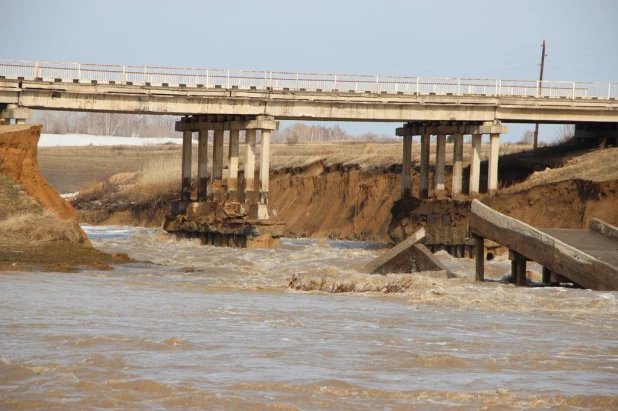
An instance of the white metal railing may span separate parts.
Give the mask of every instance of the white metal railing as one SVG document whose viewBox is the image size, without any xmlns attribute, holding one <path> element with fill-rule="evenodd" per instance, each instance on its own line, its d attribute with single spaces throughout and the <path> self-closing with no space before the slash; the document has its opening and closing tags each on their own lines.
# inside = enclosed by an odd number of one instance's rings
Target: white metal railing
<svg viewBox="0 0 618 411">
<path fill-rule="evenodd" d="M 467 95 L 512 96 L 564 98 L 590 98 L 603 99 L 618 98 L 618 82 L 587 82 L 448 78 L 305 73 L 244 70 L 204 69 L 71 63 L 13 60 L 0 60 L 0 76 L 9 79 L 37 80 L 50 82 L 105 83 L 146 86 L 191 87 L 238 89 L 343 92 L 432 95 Z"/>
</svg>

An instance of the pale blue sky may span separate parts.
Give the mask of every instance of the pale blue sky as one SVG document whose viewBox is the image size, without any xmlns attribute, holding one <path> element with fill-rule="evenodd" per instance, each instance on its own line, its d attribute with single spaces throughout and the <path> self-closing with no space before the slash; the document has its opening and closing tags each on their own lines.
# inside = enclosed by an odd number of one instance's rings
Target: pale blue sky
<svg viewBox="0 0 618 411">
<path fill-rule="evenodd" d="M 618 81 L 618 0 L 562 0 L 479 1 L 313 0 L 304 2 L 287 0 L 237 1 L 28 0 L 0 0 L 0 58 L 98 63 L 342 73 L 390 75 L 526 79 L 538 79 L 542 39 L 548 42 L 545 76 L 547 80 Z M 354 133 L 369 131 L 392 134 L 397 124 L 344 123 L 343 127 Z M 541 142 L 553 139 L 556 133 L 551 126 L 541 127 Z M 510 140 L 518 140 L 527 126 L 511 125 Z"/>
</svg>

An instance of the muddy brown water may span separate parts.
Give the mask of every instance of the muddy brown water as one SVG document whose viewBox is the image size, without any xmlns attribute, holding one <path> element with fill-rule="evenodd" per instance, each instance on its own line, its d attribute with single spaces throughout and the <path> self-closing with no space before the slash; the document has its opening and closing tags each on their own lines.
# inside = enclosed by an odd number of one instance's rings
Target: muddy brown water
<svg viewBox="0 0 618 411">
<path fill-rule="evenodd" d="M 384 251 L 374 244 L 330 241 L 285 240 L 280 250 L 244 250 L 203 247 L 188 241 L 175 242 L 157 230 L 114 227 L 85 227 L 95 246 L 105 251 L 120 252 L 155 264 L 135 264 L 104 272 L 91 271 L 74 274 L 48 273 L 7 273 L 0 275 L 0 409 L 297 409 L 304 410 L 327 409 L 616 409 L 618 405 L 618 293 L 559 288 L 518 288 L 499 282 L 473 283 L 473 261 L 439 256 L 449 267 L 468 278 L 452 279 L 416 275 L 409 290 L 403 294 L 297 292 L 286 287 L 292 276 L 312 276 L 335 282 L 345 278 L 356 282 L 401 281 L 404 276 L 366 278 L 353 270 Z M 509 271 L 509 261 L 497 257 L 487 268 L 488 277 L 497 281 Z"/>
</svg>

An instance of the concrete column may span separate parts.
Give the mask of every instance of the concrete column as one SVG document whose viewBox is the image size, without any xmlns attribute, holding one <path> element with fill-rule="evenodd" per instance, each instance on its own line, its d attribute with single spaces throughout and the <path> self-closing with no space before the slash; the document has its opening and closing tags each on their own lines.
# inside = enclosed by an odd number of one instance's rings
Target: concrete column
<svg viewBox="0 0 618 411">
<path fill-rule="evenodd" d="M 499 138 L 500 134 L 496 133 L 492 133 L 490 136 L 490 154 L 489 161 L 488 184 L 488 192 L 490 193 L 498 189 L 498 168 L 499 146 Z"/>
<path fill-rule="evenodd" d="M 475 281 L 480 282 L 484 282 L 484 267 L 485 257 L 484 238 L 480 236 L 473 234 L 473 237 L 475 241 L 475 258 L 476 262 L 475 273 Z"/>
<path fill-rule="evenodd" d="M 245 165 L 244 169 L 245 187 L 245 202 L 250 202 L 254 200 L 254 195 L 255 185 L 254 181 L 255 167 L 255 159 L 256 129 L 247 129 L 245 136 Z"/>
<path fill-rule="evenodd" d="M 198 132 L 198 176 L 197 199 L 199 201 L 203 201 L 207 200 L 208 171 L 207 169 L 208 157 L 208 136 L 209 130 L 205 128 L 200 128 Z"/>
<path fill-rule="evenodd" d="M 453 159 L 452 189 L 452 194 L 453 196 L 461 194 L 462 190 L 463 178 L 463 134 L 457 132 L 454 136 Z"/>
<path fill-rule="evenodd" d="M 551 270 L 544 266 L 543 265 L 542 274 L 542 282 L 543 284 L 547 284 L 551 283 Z"/>
<path fill-rule="evenodd" d="M 190 201 L 191 197 L 191 192 L 192 150 L 192 131 L 183 131 L 182 165 L 181 195 L 181 200 Z"/>
<path fill-rule="evenodd" d="M 237 194 L 238 186 L 237 182 L 238 178 L 239 138 L 240 130 L 231 130 L 230 133 L 229 149 L 228 174 L 228 191 L 230 198 L 235 198 Z"/>
<path fill-rule="evenodd" d="M 480 164 L 481 152 L 482 134 L 473 134 L 471 142 L 472 144 L 472 152 L 470 168 L 469 194 L 477 193 L 479 192 L 480 176 Z"/>
<path fill-rule="evenodd" d="M 445 189 L 444 180 L 445 182 L 445 158 L 446 138 L 446 134 L 438 134 L 437 137 L 436 165 L 435 184 L 435 196 Z"/>
<path fill-rule="evenodd" d="M 269 178 L 269 168 L 270 146 L 270 135 L 271 131 L 263 129 L 261 132 L 261 145 L 260 160 L 260 204 L 268 204 Z"/>
<path fill-rule="evenodd" d="M 221 196 L 222 192 L 223 160 L 223 150 L 224 132 L 223 127 L 218 127 L 214 130 L 213 149 L 212 186 L 213 193 L 210 194 L 216 198 Z"/>
<path fill-rule="evenodd" d="M 511 264 L 511 278 L 512 282 L 518 286 L 526 286 L 526 271 L 527 259 L 522 255 L 516 252 L 511 250 L 510 252 Z"/>
<path fill-rule="evenodd" d="M 429 186 L 429 169 L 430 147 L 430 135 L 426 134 L 421 136 L 420 168 L 420 198 L 424 199 L 428 198 Z"/>
<path fill-rule="evenodd" d="M 401 187 L 401 197 L 402 199 L 411 197 L 411 175 L 412 161 L 411 157 L 412 149 L 412 135 L 407 135 L 403 137 L 403 153 L 402 164 Z"/>
</svg>

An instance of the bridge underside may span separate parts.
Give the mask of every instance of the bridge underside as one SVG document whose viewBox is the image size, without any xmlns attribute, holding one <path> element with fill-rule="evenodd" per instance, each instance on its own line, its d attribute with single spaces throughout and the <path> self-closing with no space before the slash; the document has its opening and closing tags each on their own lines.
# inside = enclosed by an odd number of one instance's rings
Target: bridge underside
<svg viewBox="0 0 618 411">
<path fill-rule="evenodd" d="M 261 90 L 153 87 L 112 84 L 89 84 L 66 82 L 0 80 L 0 104 L 14 104 L 24 108 L 39 109 L 175 115 L 201 115 L 214 114 L 237 115 L 264 115 L 287 120 L 364 121 L 404 122 L 409 121 L 467 121 L 538 122 L 543 123 L 618 122 L 618 102 L 613 98 L 605 100 L 596 99 L 556 97 L 530 97 L 483 95 L 444 95 L 407 93 L 397 94 L 361 92 Z"/>
</svg>

